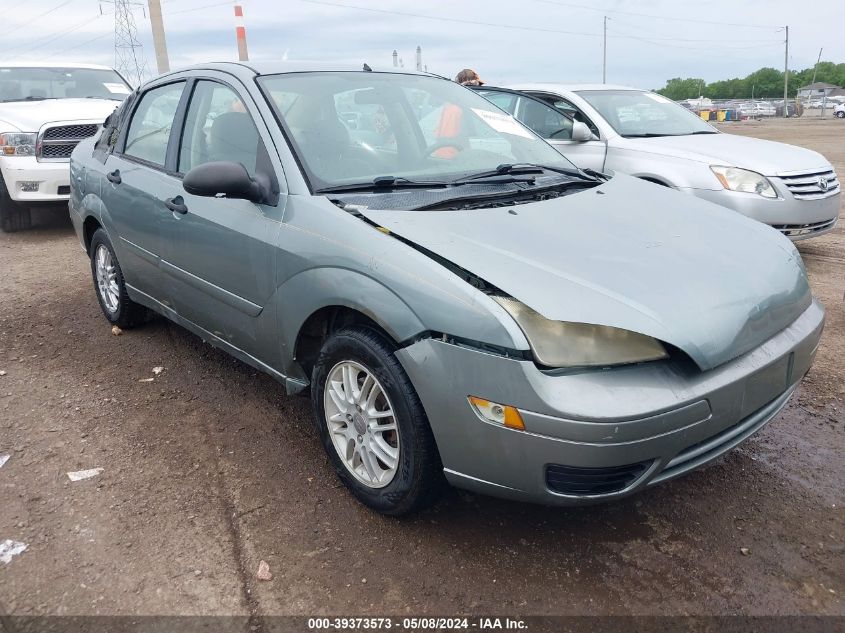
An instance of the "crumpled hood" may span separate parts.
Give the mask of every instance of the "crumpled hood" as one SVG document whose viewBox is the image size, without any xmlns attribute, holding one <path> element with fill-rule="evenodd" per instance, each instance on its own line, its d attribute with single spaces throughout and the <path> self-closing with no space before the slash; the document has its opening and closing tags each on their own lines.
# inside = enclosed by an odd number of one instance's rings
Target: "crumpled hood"
<svg viewBox="0 0 845 633">
<path fill-rule="evenodd" d="M 0 120 L 9 125 L 15 126 L 17 130 L 0 130 L 0 132 L 12 131 L 31 132 L 38 132 L 44 124 L 63 121 L 94 121 L 102 124 L 108 116 L 121 103 L 114 100 L 92 99 L 46 99 L 48 100 L 0 103 Z"/>
<path fill-rule="evenodd" d="M 780 173 L 798 171 L 811 171 L 819 169 L 830 169 L 830 162 L 817 152 L 788 144 L 725 133 L 647 138 L 621 138 L 616 141 L 619 145 L 634 150 L 660 154 L 715 165 L 733 166 L 751 170 L 767 176 L 775 176 Z"/>
<path fill-rule="evenodd" d="M 773 229 L 720 206 L 621 174 L 599 187 L 548 201 L 513 206 L 514 216 L 507 207 L 461 211 L 361 211 L 368 219 L 464 268 L 551 319 L 611 326 L 646 334 L 683 350 L 703 369 L 712 368 L 754 348 L 790 324 L 810 305 L 812 298 L 800 255 L 790 241 Z"/>
</svg>

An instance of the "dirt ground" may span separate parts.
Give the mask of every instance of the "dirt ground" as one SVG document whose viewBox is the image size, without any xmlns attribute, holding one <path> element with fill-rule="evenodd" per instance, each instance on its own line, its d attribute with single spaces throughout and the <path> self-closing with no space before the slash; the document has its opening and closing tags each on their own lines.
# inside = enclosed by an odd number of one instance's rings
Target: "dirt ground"
<svg viewBox="0 0 845 633">
<path fill-rule="evenodd" d="M 845 313 L 845 221 L 830 235 L 799 245 L 815 292 L 828 309 L 828 321 L 816 364 L 783 414 L 756 436 L 709 468 L 614 504 L 576 509 L 554 509 L 501 501 L 452 490 L 435 508 L 404 521 L 384 518 L 364 509 L 339 485 L 318 442 L 308 399 L 284 396 L 278 383 L 217 351 L 164 319 L 114 337 L 96 302 L 87 261 L 63 212 L 29 232 L 0 236 L 0 375 L 0 454 L 12 455 L 0 469 L 0 538 L 26 542 L 28 549 L 0 567 L 0 615 L 63 614 L 374 614 L 845 614 L 845 485 Z M 845 121 L 818 119 L 737 123 L 722 127 L 728 132 L 786 141 L 823 152 L 845 177 Z M 92 479 L 71 483 L 65 472 L 103 467 Z M 262 558 L 275 578 L 260 582 L 255 575 Z"/>
</svg>

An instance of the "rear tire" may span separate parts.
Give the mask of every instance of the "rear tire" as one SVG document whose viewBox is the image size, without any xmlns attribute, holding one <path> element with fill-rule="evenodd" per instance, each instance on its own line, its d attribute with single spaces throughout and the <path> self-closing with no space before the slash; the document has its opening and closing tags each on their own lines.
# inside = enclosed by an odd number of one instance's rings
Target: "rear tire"
<svg viewBox="0 0 845 633">
<path fill-rule="evenodd" d="M 845 111 L 840 111 L 836 113 L 836 116 L 839 118 L 845 118 Z"/>
<path fill-rule="evenodd" d="M 0 177 L 0 228 L 5 232 L 14 232 L 29 229 L 31 226 L 31 213 L 29 208 L 13 200 L 9 194 L 1 174 Z"/>
<path fill-rule="evenodd" d="M 384 515 L 399 516 L 417 511 L 436 501 L 445 480 L 437 447 L 426 416 L 414 387 L 395 355 L 395 347 L 387 337 L 372 328 L 349 327 L 332 334 L 324 343 L 312 373 L 312 400 L 319 433 L 326 451 L 339 478 L 362 503 Z"/>
<path fill-rule="evenodd" d="M 102 311 L 109 322 L 123 329 L 131 328 L 147 320 L 149 314 L 146 308 L 130 299 L 127 293 L 122 271 L 107 234 L 103 229 L 99 227 L 94 233 L 91 240 L 90 249 L 91 270 L 96 294 Z"/>
</svg>

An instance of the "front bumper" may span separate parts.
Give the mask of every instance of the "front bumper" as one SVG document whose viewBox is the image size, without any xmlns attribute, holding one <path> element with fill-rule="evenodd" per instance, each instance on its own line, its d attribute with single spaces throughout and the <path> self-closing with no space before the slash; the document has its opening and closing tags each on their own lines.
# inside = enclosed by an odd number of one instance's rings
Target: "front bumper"
<svg viewBox="0 0 845 633">
<path fill-rule="evenodd" d="M 841 209 L 841 193 L 814 200 L 800 200 L 793 197 L 791 193 L 778 178 L 769 178 L 778 194 L 778 198 L 767 199 L 756 194 L 737 192 L 726 190 L 680 189 L 685 192 L 732 209 L 746 216 L 776 228 L 793 241 L 797 241 L 822 235 L 834 229 Z"/>
<path fill-rule="evenodd" d="M 824 325 L 824 309 L 815 301 L 793 324 L 753 351 L 705 373 L 670 361 L 555 376 L 541 371 L 531 362 L 507 358 L 433 339 L 424 339 L 395 353 L 416 387 L 434 433 L 447 477 L 452 484 L 486 494 L 553 505 L 573 505 L 621 497 L 689 471 L 713 460 L 761 428 L 779 412 L 812 364 Z M 483 421 L 466 401 L 469 394 L 519 408 L 526 431 L 514 430 Z"/>
<path fill-rule="evenodd" d="M 38 162 L 34 156 L 15 156 L 13 157 L 0 157 L 0 170 L 10 196 L 13 200 L 21 202 L 53 202 L 63 201 L 69 198 L 70 179 L 68 162 Z M 38 188 L 34 191 L 25 191 L 24 183 L 30 186 L 35 182 Z"/>
</svg>

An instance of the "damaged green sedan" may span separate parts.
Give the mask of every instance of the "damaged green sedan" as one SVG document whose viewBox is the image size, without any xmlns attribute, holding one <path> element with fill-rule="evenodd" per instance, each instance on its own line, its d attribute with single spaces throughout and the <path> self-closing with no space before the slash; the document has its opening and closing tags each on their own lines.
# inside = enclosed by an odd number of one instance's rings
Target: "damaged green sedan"
<svg viewBox="0 0 845 633">
<path fill-rule="evenodd" d="M 308 64 L 219 64 L 168 73 L 142 86 L 109 118 L 100 137 L 80 143 L 72 156 L 70 214 L 89 259 L 97 297 L 107 320 L 124 328 L 142 323 L 150 311 L 164 315 L 237 358 L 277 378 L 291 394 L 310 389 L 319 434 L 337 474 L 360 501 L 385 514 L 404 514 L 434 500 L 444 481 L 473 491 L 554 506 L 615 499 L 683 474 L 716 458 L 758 431 L 780 411 L 812 364 L 824 323 L 824 309 L 813 298 L 796 247 L 777 231 L 719 206 L 626 176 L 579 170 L 535 134 L 479 95 L 447 80 L 423 74 Z"/>
</svg>

